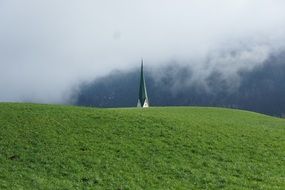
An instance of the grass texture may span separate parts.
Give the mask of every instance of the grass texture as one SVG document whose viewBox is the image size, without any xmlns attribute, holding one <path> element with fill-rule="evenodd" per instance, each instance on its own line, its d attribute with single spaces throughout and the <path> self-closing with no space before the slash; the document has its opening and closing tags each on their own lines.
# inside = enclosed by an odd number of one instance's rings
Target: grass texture
<svg viewBox="0 0 285 190">
<path fill-rule="evenodd" d="M 103 109 L 68 106 L 15 103 L 0 103 L 0 189 L 68 189 L 108 189 L 112 190 L 127 189 L 285 189 L 285 120 L 251 112 L 231 109 L 199 107 L 171 107 L 140 109 L 135 108 L 115 109 Z"/>
</svg>

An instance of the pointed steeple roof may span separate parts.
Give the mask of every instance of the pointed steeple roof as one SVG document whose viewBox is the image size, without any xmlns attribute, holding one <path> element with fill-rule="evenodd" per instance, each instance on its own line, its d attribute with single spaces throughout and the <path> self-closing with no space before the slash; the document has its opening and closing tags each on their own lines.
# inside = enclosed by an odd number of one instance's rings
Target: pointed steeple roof
<svg viewBox="0 0 285 190">
<path fill-rule="evenodd" d="M 144 75 L 143 68 L 143 60 L 142 58 L 141 64 L 141 68 L 140 81 L 139 94 L 138 103 L 138 107 L 149 107 L 149 103 L 148 98 L 146 86 Z"/>
</svg>

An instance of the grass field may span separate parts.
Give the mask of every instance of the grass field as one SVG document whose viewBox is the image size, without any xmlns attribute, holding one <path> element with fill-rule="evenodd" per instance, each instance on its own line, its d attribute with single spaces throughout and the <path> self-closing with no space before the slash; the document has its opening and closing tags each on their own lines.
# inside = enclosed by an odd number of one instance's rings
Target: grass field
<svg viewBox="0 0 285 190">
<path fill-rule="evenodd" d="M 219 108 L 179 107 L 141 109 L 101 109 L 66 106 L 29 104 L 0 103 L 0 189 L 135 189 L 285 189 L 285 120 L 251 112 Z"/>
</svg>

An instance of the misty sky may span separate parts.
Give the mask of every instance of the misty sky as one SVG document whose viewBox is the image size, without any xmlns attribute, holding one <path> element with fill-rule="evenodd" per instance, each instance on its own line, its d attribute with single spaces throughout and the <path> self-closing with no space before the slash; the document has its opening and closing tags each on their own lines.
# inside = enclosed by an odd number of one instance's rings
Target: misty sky
<svg viewBox="0 0 285 190">
<path fill-rule="evenodd" d="M 168 63 L 172 61 L 183 64 L 188 64 L 198 72 L 195 72 L 197 80 L 201 80 L 214 70 L 219 70 L 225 77 L 232 76 L 240 69 L 250 69 L 258 64 L 262 64 L 272 53 L 282 51 L 285 45 L 285 0 L 279 0 L 169 0 L 145 0 L 141 1 L 133 0 L 82 0 L 45 0 L 0 0 L 0 101 L 27 101 L 49 103 L 64 103 L 73 88 L 82 81 L 90 80 L 102 76 L 115 69 L 128 69 L 139 67 L 141 57 L 144 58 L 146 66 L 155 66 Z M 234 54 L 230 52 L 238 52 Z"/>
</svg>

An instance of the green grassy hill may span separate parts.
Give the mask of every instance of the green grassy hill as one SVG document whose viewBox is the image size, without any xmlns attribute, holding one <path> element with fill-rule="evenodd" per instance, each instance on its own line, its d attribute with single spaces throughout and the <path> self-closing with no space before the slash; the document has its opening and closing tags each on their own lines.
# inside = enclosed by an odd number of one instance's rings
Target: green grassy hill
<svg viewBox="0 0 285 190">
<path fill-rule="evenodd" d="M 100 109 L 65 106 L 26 104 L 18 104 L 0 103 L 0 189 L 223 189 L 285 189 L 285 120 L 251 112 L 217 108 L 182 107 L 139 109 Z"/>
</svg>

